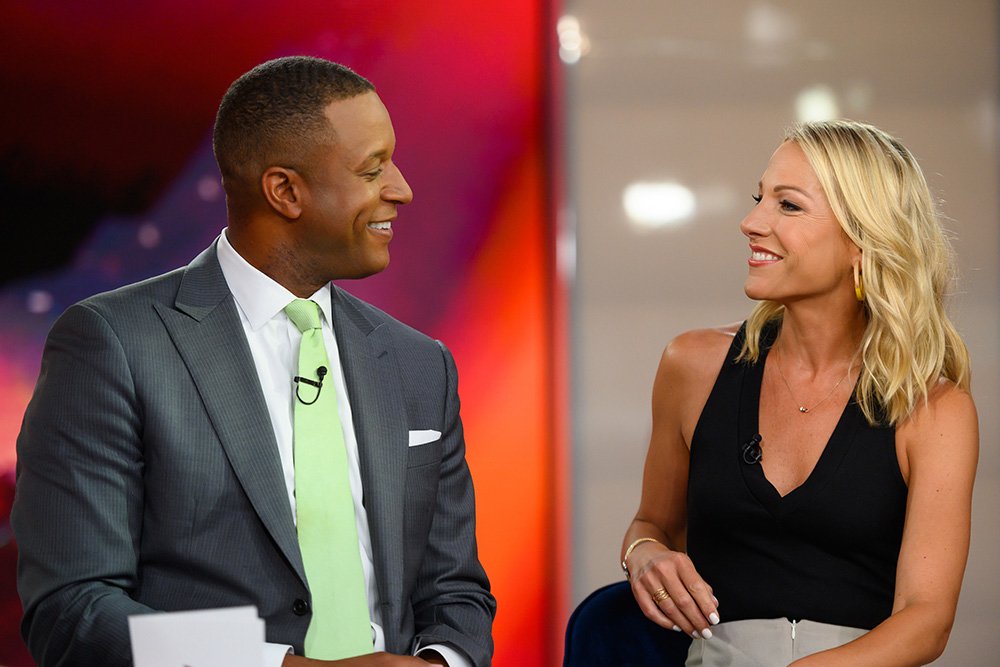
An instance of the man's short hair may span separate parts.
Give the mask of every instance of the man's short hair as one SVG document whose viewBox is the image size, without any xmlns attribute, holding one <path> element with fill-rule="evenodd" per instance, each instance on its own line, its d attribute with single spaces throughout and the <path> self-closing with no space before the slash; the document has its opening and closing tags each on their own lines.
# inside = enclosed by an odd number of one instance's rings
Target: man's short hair
<svg viewBox="0 0 1000 667">
<path fill-rule="evenodd" d="M 354 97 L 374 90 L 373 84 L 347 67 L 324 59 L 304 56 L 291 56 L 268 61 L 255 67 L 237 79 L 224 95 L 217 114 L 213 136 L 213 149 L 223 180 L 253 181 L 268 167 L 275 165 L 294 166 L 301 163 L 323 133 L 330 133 L 331 129 L 324 113 L 330 102 Z"/>
</svg>

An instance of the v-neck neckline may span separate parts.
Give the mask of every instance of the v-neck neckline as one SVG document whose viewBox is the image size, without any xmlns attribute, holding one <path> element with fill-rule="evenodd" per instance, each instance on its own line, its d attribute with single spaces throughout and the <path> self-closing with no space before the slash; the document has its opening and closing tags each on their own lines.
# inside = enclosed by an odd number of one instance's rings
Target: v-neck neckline
<svg viewBox="0 0 1000 667">
<path fill-rule="evenodd" d="M 760 463 L 748 464 L 743 460 L 742 444 L 750 441 L 759 431 L 760 396 L 765 364 L 771 346 L 777 335 L 777 326 L 770 324 L 761 337 L 761 352 L 759 360 L 754 365 L 745 365 L 741 384 L 738 411 L 739 446 L 736 453 L 740 458 L 740 469 L 745 483 L 760 504 L 776 517 L 792 513 L 808 503 L 833 477 L 850 449 L 854 432 L 858 426 L 861 415 L 855 404 L 853 396 L 849 398 L 815 465 L 803 482 L 784 495 L 780 494 L 767 477 Z M 763 452 L 766 457 L 766 440 L 762 440 Z"/>
</svg>

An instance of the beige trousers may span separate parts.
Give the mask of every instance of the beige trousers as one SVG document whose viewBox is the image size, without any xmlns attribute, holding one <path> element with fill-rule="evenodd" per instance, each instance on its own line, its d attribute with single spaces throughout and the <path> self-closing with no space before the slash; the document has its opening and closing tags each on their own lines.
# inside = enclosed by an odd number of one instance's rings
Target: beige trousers
<svg viewBox="0 0 1000 667">
<path fill-rule="evenodd" d="M 713 637 L 707 640 L 694 640 L 691 645 L 685 667 L 785 667 L 798 658 L 845 644 L 865 634 L 867 630 L 814 622 L 806 620 L 794 622 L 782 618 L 778 619 L 756 619 L 721 623 L 711 628 Z"/>
</svg>

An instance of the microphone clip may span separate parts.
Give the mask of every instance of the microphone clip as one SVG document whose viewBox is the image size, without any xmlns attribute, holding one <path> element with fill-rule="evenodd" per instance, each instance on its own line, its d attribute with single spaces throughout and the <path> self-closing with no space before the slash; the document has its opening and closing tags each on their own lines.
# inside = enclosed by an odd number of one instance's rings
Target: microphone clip
<svg viewBox="0 0 1000 667">
<path fill-rule="evenodd" d="M 324 366 L 318 366 L 317 371 L 318 382 L 301 376 L 294 376 L 292 381 L 296 384 L 295 391 L 295 395 L 297 400 L 304 405 L 312 405 L 317 401 L 321 393 L 324 378 L 329 370 Z M 307 384 L 317 388 L 316 395 L 311 401 L 307 401 L 302 398 L 299 392 L 301 383 Z"/>
<path fill-rule="evenodd" d="M 760 434 L 755 434 L 751 439 L 742 445 L 742 457 L 744 462 L 748 465 L 754 465 L 759 463 L 762 459 L 762 449 L 760 445 L 762 438 Z"/>
</svg>

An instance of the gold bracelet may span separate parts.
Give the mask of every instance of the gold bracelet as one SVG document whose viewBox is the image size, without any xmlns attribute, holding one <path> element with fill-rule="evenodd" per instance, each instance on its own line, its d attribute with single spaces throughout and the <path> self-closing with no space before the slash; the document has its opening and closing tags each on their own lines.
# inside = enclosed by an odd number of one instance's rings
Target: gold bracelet
<svg viewBox="0 0 1000 667">
<path fill-rule="evenodd" d="M 621 562 L 621 566 L 626 577 L 626 580 L 630 580 L 631 576 L 627 564 L 627 559 L 635 547 L 644 542 L 654 542 L 663 545 L 660 541 L 651 537 L 642 537 L 644 538 L 639 538 L 630 543 L 626 549 Z"/>
</svg>

